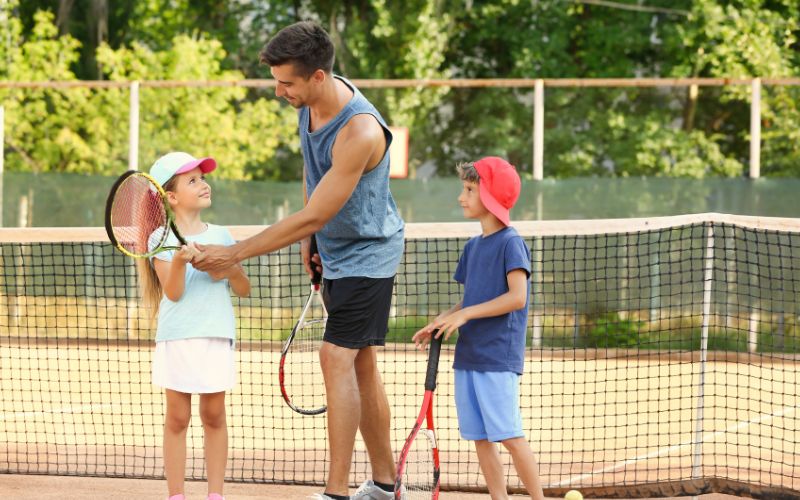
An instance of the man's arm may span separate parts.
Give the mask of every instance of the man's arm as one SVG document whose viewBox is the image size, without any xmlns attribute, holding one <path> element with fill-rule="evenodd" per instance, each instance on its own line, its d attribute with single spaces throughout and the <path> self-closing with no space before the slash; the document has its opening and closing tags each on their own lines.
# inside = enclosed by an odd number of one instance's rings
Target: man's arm
<svg viewBox="0 0 800 500">
<path fill-rule="evenodd" d="M 369 115 L 355 115 L 340 132 L 332 150 L 333 164 L 331 168 L 321 180 L 304 208 L 277 222 L 258 234 L 227 247 L 207 246 L 200 247 L 204 252 L 192 262 L 195 267 L 204 271 L 225 268 L 248 258 L 272 252 L 308 237 L 316 232 L 338 213 L 350 197 L 367 166 L 375 158 L 377 152 L 382 157 L 385 147 L 385 139 L 382 129 L 375 119 Z"/>
</svg>

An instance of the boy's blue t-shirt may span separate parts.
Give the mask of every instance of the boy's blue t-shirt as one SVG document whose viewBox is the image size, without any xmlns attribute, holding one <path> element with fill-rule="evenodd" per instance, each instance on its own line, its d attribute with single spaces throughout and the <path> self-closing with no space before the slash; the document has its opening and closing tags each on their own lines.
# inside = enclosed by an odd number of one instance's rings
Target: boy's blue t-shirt
<svg viewBox="0 0 800 500">
<path fill-rule="evenodd" d="M 530 251 L 515 229 L 510 226 L 486 237 L 481 235 L 471 238 L 465 246 L 453 278 L 464 286 L 463 308 L 489 301 L 508 291 L 507 274 L 515 269 L 524 269 L 530 277 Z M 453 368 L 457 369 L 483 371 L 509 371 L 522 374 L 523 370 L 529 298 L 524 307 L 500 316 L 470 320 L 460 327 Z M 528 297 L 530 293 L 530 282 L 528 282 Z"/>
</svg>

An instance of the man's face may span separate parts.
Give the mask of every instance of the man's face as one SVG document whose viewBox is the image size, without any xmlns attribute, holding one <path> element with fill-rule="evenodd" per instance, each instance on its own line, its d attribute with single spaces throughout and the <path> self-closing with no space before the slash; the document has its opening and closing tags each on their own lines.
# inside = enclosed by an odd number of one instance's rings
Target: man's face
<svg viewBox="0 0 800 500">
<path fill-rule="evenodd" d="M 294 65 L 289 63 L 270 67 L 271 73 L 274 78 L 277 82 L 275 90 L 276 96 L 284 98 L 290 105 L 297 109 L 306 106 L 315 94 L 317 85 L 317 72 L 307 79 L 295 73 Z"/>
</svg>

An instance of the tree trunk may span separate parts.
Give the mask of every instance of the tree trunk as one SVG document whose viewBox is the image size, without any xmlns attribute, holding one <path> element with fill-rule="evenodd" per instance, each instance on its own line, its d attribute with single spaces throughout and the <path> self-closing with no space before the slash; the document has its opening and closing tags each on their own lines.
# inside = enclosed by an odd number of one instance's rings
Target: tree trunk
<svg viewBox="0 0 800 500">
<path fill-rule="evenodd" d="M 56 25 L 58 28 L 59 35 L 62 36 L 68 33 L 68 23 L 69 17 L 75 0 L 59 0 L 59 4 L 56 22 Z"/>
</svg>

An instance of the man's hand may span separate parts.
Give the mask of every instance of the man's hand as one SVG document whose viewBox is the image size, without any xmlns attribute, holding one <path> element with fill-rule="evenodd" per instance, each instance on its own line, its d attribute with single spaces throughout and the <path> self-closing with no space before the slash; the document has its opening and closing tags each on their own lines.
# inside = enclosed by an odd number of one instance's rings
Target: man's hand
<svg viewBox="0 0 800 500">
<path fill-rule="evenodd" d="M 316 252 L 312 257 L 310 254 L 310 237 L 302 240 L 300 248 L 301 252 L 301 257 L 305 270 L 309 277 L 311 280 L 313 276 L 312 265 L 313 265 L 321 275 L 323 271 L 320 255 Z"/>
<path fill-rule="evenodd" d="M 202 245 L 198 244 L 197 246 L 200 252 L 198 256 L 194 257 L 191 264 L 197 269 L 207 272 L 221 272 L 239 263 L 234 256 L 232 251 L 229 247 L 218 245 Z"/>
</svg>

